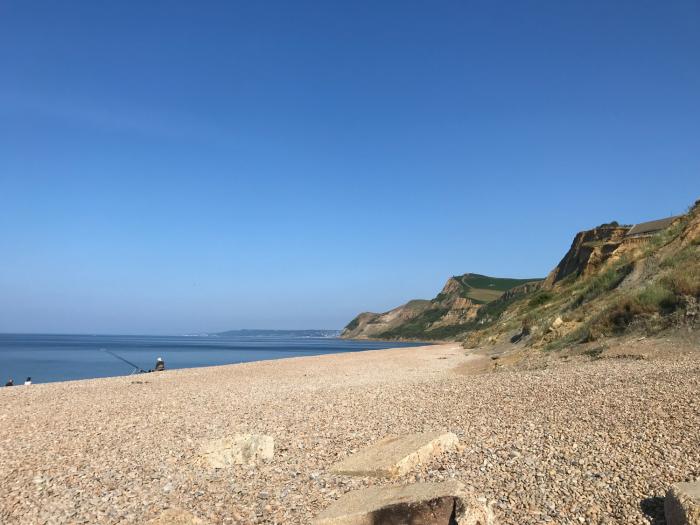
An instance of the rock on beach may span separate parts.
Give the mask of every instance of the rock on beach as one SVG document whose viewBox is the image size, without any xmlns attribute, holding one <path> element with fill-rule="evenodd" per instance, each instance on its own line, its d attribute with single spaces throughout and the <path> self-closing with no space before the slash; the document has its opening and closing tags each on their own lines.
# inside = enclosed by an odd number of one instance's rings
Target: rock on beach
<svg viewBox="0 0 700 525">
<path fill-rule="evenodd" d="M 666 495 L 665 502 L 665 516 L 667 525 L 700 525 L 700 480 L 693 482 L 685 482 L 673 484 Z"/>
<path fill-rule="evenodd" d="M 224 438 L 208 441 L 201 447 L 201 456 L 212 468 L 223 468 L 233 465 L 254 464 L 264 460 L 272 460 L 274 449 L 274 441 L 272 436 L 248 434 L 239 434 L 229 438 Z"/>
<path fill-rule="evenodd" d="M 386 437 L 333 466 L 331 470 L 336 473 L 340 474 L 360 476 L 393 477 L 404 475 L 411 471 L 414 467 L 429 460 L 442 453 L 456 448 L 458 444 L 458 439 L 456 435 L 450 432 L 428 432 L 397 436 Z"/>
<path fill-rule="evenodd" d="M 390 525 L 496 525 L 496 520 L 492 511 L 484 499 L 480 500 L 468 494 L 461 483 L 453 481 L 439 483 L 420 483 L 408 485 L 392 485 L 368 488 L 349 493 L 334 503 L 314 521 L 314 525 L 371 525 L 375 524 Z"/>
</svg>

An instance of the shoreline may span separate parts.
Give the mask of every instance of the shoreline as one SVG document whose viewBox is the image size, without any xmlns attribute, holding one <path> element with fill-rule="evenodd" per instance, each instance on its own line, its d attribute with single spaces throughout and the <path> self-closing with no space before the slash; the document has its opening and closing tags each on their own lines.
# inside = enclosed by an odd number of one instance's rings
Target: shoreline
<svg viewBox="0 0 700 525">
<path fill-rule="evenodd" d="M 190 359 L 188 363 L 169 359 L 168 355 L 174 357 L 181 351 L 189 348 L 187 341 L 174 343 L 167 347 L 153 348 L 153 360 L 158 353 L 166 356 L 166 371 L 237 365 L 254 362 L 357 352 L 394 349 L 392 343 L 414 346 L 424 346 L 431 344 L 414 341 L 389 341 L 334 338 L 318 338 L 322 342 L 320 350 L 316 343 L 307 344 L 304 348 L 306 338 L 300 337 L 282 341 L 278 346 L 261 347 L 253 351 L 247 340 L 232 339 L 226 340 L 220 345 L 202 348 L 200 358 Z M 62 373 L 73 368 L 71 361 L 60 362 L 56 368 L 50 371 L 48 379 L 38 370 L 32 367 L 32 362 L 40 368 L 45 364 L 40 361 L 34 362 L 27 359 L 25 364 L 20 358 L 21 368 L 16 362 L 10 365 L 16 369 L 11 373 L 5 372 L 5 377 L 22 378 L 30 375 L 33 379 L 32 386 L 77 381 L 123 377 L 139 376 L 145 373 L 130 373 L 124 365 L 115 360 L 120 358 L 116 356 L 114 363 L 110 360 L 106 367 L 111 370 L 105 373 L 105 364 L 88 360 L 85 365 L 80 364 L 78 373 Z M 97 351 L 97 346 L 109 346 L 112 342 L 108 340 L 102 342 L 93 348 L 77 348 L 84 345 L 85 334 L 72 335 L 56 334 L 47 335 L 65 338 L 78 338 L 75 342 L 76 347 L 69 352 L 86 352 Z M 39 346 L 30 339 L 16 344 L 30 348 L 29 352 L 60 352 L 62 344 Z M 128 347 L 116 348 L 114 352 L 123 353 L 131 359 L 144 363 L 144 355 L 137 357 L 129 356 L 133 350 L 145 354 L 144 347 Z M 239 357 L 239 359 L 221 363 L 215 356 L 206 357 L 210 351 L 215 355 L 222 351 L 231 352 L 231 357 Z M 117 340 L 123 337 L 129 337 L 159 340 L 164 336 L 129 336 L 109 335 L 104 337 Z M 56 377 L 73 375 L 78 377 L 51 379 L 52 375 Z M 25 334 L 31 337 L 45 337 L 45 334 Z M 181 339 L 192 339 L 185 336 L 166 336 Z M 13 387 L 24 386 L 23 381 L 14 383 Z M 4 347 L 0 345 L 0 359 L 2 359 Z M 149 374 L 155 371 L 149 367 L 144 367 Z M 119 371 L 111 372 L 119 368 L 125 368 L 124 372 Z M 93 373 L 98 375 L 91 377 L 84 377 Z M 0 334 L 13 336 L 22 334 Z M 47 359 L 51 360 L 51 356 L 47 354 Z M 24 373 L 16 373 L 19 369 Z M 9 348 L 10 352 L 17 349 Z M 207 360 L 214 361 L 206 364 Z M 95 365 L 94 369 L 88 366 Z M 150 354 L 146 359 L 151 359 Z M 0 387 L 4 386 L 4 380 Z"/>
<path fill-rule="evenodd" d="M 162 373 L 39 384 L 27 389 L 0 389 L 0 499 L 0 521 L 10 524 L 57 523 L 146 523 L 168 508 L 182 509 L 210 524 L 306 523 L 346 492 L 389 483 L 460 481 L 472 492 L 495 502 L 496 514 L 501 524 L 581 521 L 649 523 L 651 511 L 641 503 L 663 496 L 668 484 L 700 474 L 696 416 L 700 411 L 700 357 L 697 351 L 656 359 L 625 358 L 629 351 L 622 347 L 617 357 L 601 360 L 552 358 L 529 369 L 467 374 L 464 369 L 492 359 L 451 344 L 318 355 L 168 371 Z M 335 475 L 329 469 L 334 463 L 386 436 L 441 430 L 455 433 L 461 446 L 394 480 Z M 240 466 L 214 470 L 204 467 L 198 459 L 202 443 L 239 433 L 265 434 L 274 438 L 274 458 L 257 466 Z M 629 342 L 644 351 L 663 345 L 675 351 L 676 341 Z"/>
<path fill-rule="evenodd" d="M 328 356 L 356 355 L 361 353 L 380 352 L 448 345 L 453 343 L 427 344 L 418 346 L 416 342 L 417 346 L 403 347 L 391 347 L 379 349 L 365 349 L 349 350 L 341 352 L 332 352 L 313 355 L 304 355 L 262 359 L 223 364 L 195 366 L 176 368 L 167 368 L 163 371 L 157 372 L 154 370 L 142 373 L 89 378 L 71 379 L 41 382 L 33 382 L 27 387 L 42 387 L 48 385 L 61 385 L 69 383 L 76 383 L 143 378 L 147 379 L 154 375 L 163 376 L 173 373 L 178 373 L 190 371 L 214 371 L 220 369 L 225 369 L 231 367 L 237 367 L 261 363 L 272 363 L 317 358 Z M 4 387 L 0 386 L 0 393 L 5 389 L 9 390 L 14 388 L 27 386 L 22 383 L 18 383 L 10 387 Z M 361 342 L 361 339 L 356 341 Z"/>
</svg>

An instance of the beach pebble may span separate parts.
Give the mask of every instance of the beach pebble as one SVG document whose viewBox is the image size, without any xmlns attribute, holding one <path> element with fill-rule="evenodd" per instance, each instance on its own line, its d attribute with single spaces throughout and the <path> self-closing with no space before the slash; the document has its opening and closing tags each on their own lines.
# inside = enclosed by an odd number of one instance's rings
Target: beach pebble
<svg viewBox="0 0 700 525">
<path fill-rule="evenodd" d="M 473 375 L 461 371 L 470 361 L 458 344 L 352 353 L 163 372 L 136 388 L 128 377 L 34 385 L 31 389 L 0 388 L 0 521 L 4 524 L 143 524 L 170 508 L 179 509 L 206 523 L 306 524 L 346 493 L 390 484 L 460 482 L 470 492 L 493 502 L 499 524 L 584 523 L 662 523 L 665 492 L 672 484 L 700 478 L 698 423 L 700 407 L 700 353 L 692 350 L 661 359 L 558 359 L 554 354 L 536 354 L 519 369 Z M 393 479 L 335 474 L 330 467 L 386 437 L 437 431 L 452 432 L 462 445 L 428 457 Z M 265 459 L 216 469 L 202 462 L 201 444 L 240 434 L 274 436 L 274 453 Z M 668 343 L 647 339 L 645 349 Z M 673 339 L 667 346 L 675 351 L 684 343 Z M 435 359 L 449 351 L 458 354 L 449 360 Z"/>
</svg>

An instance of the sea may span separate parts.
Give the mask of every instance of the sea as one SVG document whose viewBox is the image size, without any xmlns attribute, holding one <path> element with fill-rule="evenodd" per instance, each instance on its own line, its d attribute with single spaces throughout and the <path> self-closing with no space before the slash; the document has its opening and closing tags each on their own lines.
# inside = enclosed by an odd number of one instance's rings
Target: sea
<svg viewBox="0 0 700 525">
<path fill-rule="evenodd" d="M 284 358 L 412 346 L 419 343 L 360 341 L 340 339 L 338 331 L 324 330 L 242 330 L 215 334 L 175 335 L 171 336 L 127 335 L 0 334 L 0 387 L 12 377 L 15 385 L 21 384 L 30 376 L 33 383 L 40 383 L 128 375 L 139 369 L 148 370 L 153 369 L 157 358 L 162 357 L 168 369 L 174 369 L 221 365 Z"/>
</svg>

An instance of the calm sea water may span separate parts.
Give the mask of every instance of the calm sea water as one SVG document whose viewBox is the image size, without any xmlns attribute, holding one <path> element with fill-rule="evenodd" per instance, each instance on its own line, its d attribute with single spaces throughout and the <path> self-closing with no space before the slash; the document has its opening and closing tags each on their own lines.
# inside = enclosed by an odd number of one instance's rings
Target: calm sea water
<svg viewBox="0 0 700 525">
<path fill-rule="evenodd" d="M 243 331 L 219 336 L 129 336 L 107 335 L 40 335 L 0 334 L 0 387 L 11 377 L 17 385 L 23 383 L 27 376 L 31 376 L 34 383 L 124 375 L 130 374 L 133 368 L 101 349 L 111 351 L 145 370 L 152 369 L 158 356 L 163 356 L 167 368 L 185 368 L 228 364 L 252 361 L 324 354 L 348 352 L 404 346 L 415 346 L 410 343 L 355 341 L 337 339 L 337 333 L 317 331 L 253 332 Z"/>
</svg>

